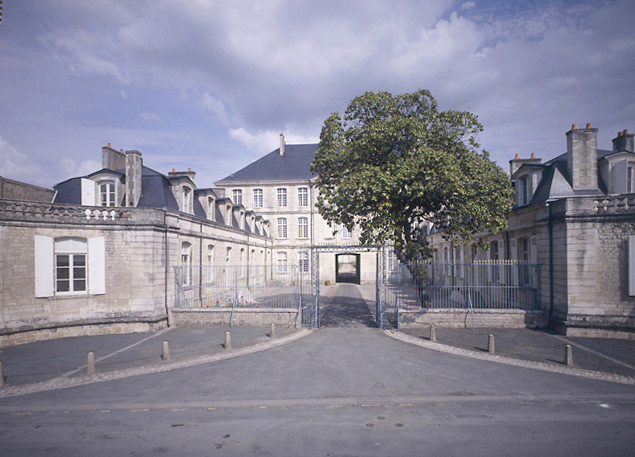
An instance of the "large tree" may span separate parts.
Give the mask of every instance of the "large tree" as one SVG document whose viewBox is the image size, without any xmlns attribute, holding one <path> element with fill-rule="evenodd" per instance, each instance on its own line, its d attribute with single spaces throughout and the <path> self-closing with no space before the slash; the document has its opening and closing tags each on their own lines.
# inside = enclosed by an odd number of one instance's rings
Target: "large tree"
<svg viewBox="0 0 635 457">
<path fill-rule="evenodd" d="M 349 228 L 356 226 L 361 228 L 361 243 L 395 243 L 399 258 L 410 260 L 431 255 L 424 235 L 417 227 L 426 221 L 432 222 L 445 236 L 466 242 L 476 233 L 484 231 L 497 232 L 507 227 L 507 216 L 512 206 L 512 190 L 509 179 L 502 169 L 493 162 L 486 151 L 481 151 L 475 137 L 484 129 L 474 114 L 462 111 L 439 111 L 435 100 L 428 90 L 394 96 L 387 92 L 368 92 L 355 98 L 347 108 L 343 120 L 336 111 L 326 119 L 321 131 L 319 147 L 311 170 L 317 174 L 318 199 L 317 204 L 321 215 L 331 224 L 340 224 Z"/>
</svg>

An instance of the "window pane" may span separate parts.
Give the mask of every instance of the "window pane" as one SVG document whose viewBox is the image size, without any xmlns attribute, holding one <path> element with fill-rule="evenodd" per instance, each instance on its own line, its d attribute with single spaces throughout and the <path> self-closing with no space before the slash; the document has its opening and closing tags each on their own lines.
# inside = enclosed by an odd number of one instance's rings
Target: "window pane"
<svg viewBox="0 0 635 457">
<path fill-rule="evenodd" d="M 85 291 L 86 289 L 86 282 L 84 279 L 78 280 L 80 279 L 77 279 L 73 281 L 73 290 L 76 291 Z"/>
<path fill-rule="evenodd" d="M 67 255 L 58 255 L 56 256 L 57 262 L 57 266 L 60 267 L 65 267 L 69 265 L 69 256 Z"/>
<path fill-rule="evenodd" d="M 86 264 L 85 255 L 74 255 L 73 258 L 73 262 L 74 266 L 85 266 Z"/>
<path fill-rule="evenodd" d="M 57 283 L 57 292 L 68 292 L 69 290 L 69 281 L 67 280 L 58 280 Z"/>
<path fill-rule="evenodd" d="M 73 270 L 73 275 L 74 279 L 85 279 L 86 275 L 86 271 L 85 268 L 81 267 L 75 267 Z"/>
<path fill-rule="evenodd" d="M 58 267 L 57 270 L 57 278 L 60 279 L 69 279 L 70 269 L 67 267 Z"/>
</svg>

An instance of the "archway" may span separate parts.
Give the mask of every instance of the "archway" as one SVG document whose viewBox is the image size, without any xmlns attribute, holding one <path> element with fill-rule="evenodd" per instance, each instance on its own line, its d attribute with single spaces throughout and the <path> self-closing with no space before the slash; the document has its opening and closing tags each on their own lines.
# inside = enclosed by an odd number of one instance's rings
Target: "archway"
<svg viewBox="0 0 635 457">
<path fill-rule="evenodd" d="M 336 282 L 339 283 L 349 283 L 360 284 L 361 270 L 360 254 L 352 253 L 341 253 L 335 255 L 335 260 Z"/>
</svg>

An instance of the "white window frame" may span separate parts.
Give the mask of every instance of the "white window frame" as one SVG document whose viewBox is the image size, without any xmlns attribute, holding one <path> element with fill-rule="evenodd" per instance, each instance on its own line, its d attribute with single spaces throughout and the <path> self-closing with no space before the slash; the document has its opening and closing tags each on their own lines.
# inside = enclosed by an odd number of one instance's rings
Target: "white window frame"
<svg viewBox="0 0 635 457">
<path fill-rule="evenodd" d="M 55 239 L 54 264 L 54 289 L 56 295 L 88 294 L 88 244 L 86 239 L 78 238 L 64 237 Z M 59 261 L 60 257 L 68 257 L 68 266 L 60 268 Z M 61 269 L 68 269 L 68 278 L 62 278 L 58 276 Z M 68 290 L 60 290 L 60 281 L 68 282 Z M 77 288 L 75 281 L 83 281 L 83 288 Z M 83 265 L 77 265 L 78 259 L 82 259 Z M 81 272 L 77 278 L 78 270 Z"/>
<path fill-rule="evenodd" d="M 345 239 L 352 239 L 353 235 L 353 234 L 352 230 L 347 230 L 349 229 L 345 226 L 342 226 L 342 238 Z"/>
<path fill-rule="evenodd" d="M 278 239 L 288 239 L 287 220 L 286 218 L 278 218 L 278 223 L 277 221 L 278 227 Z"/>
<path fill-rule="evenodd" d="M 287 189 L 285 188 L 278 188 L 277 191 L 277 206 L 280 207 L 287 207 Z"/>
<path fill-rule="evenodd" d="M 299 188 L 298 189 L 298 206 L 301 207 L 307 207 L 309 206 L 308 199 L 308 188 L 306 187 L 301 187 Z"/>
<path fill-rule="evenodd" d="M 299 217 L 298 220 L 298 238 L 305 239 L 309 238 L 308 237 L 308 218 L 306 217 Z"/>
<path fill-rule="evenodd" d="M 299 271 L 302 272 L 309 272 L 309 255 L 308 251 L 304 250 L 298 252 L 298 263 Z"/>
<path fill-rule="evenodd" d="M 627 166 L 626 189 L 626 193 L 635 193 L 635 164 L 630 163 L 629 162 Z"/>
<path fill-rule="evenodd" d="M 287 252 L 278 252 L 277 256 L 278 258 L 278 273 L 282 274 L 287 273 L 287 265 L 288 257 Z"/>
<path fill-rule="evenodd" d="M 240 189 L 233 189 L 232 194 L 232 199 L 234 204 L 237 205 L 242 205 L 242 190 Z"/>
<path fill-rule="evenodd" d="M 117 188 L 116 184 L 114 180 L 107 180 L 99 182 L 99 199 L 100 206 L 111 207 L 117 206 Z"/>
<path fill-rule="evenodd" d="M 253 204 L 254 208 L 262 208 L 263 206 L 264 201 L 263 194 L 263 189 L 257 188 L 259 189 L 254 189 L 253 194 Z"/>
<path fill-rule="evenodd" d="M 182 286 L 188 287 L 192 285 L 192 247 L 191 243 L 187 242 L 183 242 L 181 245 L 181 258 L 182 276 L 181 274 Z"/>
</svg>

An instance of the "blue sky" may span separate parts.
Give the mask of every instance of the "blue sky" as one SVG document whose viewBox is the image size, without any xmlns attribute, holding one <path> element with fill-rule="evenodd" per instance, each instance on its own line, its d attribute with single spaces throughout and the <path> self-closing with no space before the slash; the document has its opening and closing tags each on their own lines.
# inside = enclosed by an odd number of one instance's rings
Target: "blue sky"
<svg viewBox="0 0 635 457">
<path fill-rule="evenodd" d="M 162 172 L 190 167 L 197 172 L 197 184 L 203 188 L 276 148 L 281 130 L 289 143 L 317 141 L 323 120 L 333 111 L 343 111 L 352 98 L 367 91 L 411 92 L 421 88 L 430 89 L 442 108 L 474 111 L 485 127 L 479 142 L 504 169 L 515 153 L 548 159 L 566 150 L 564 133 L 574 123 L 599 127 L 599 147 L 608 148 L 619 130 L 635 130 L 635 7 L 631 1 L 555 2 L 358 0 L 293 1 L 135 0 L 4 0 L 0 37 L 0 175 L 45 186 L 100 168 L 101 147 L 109 142 L 116 148 L 142 150 L 145 164 Z"/>
</svg>

